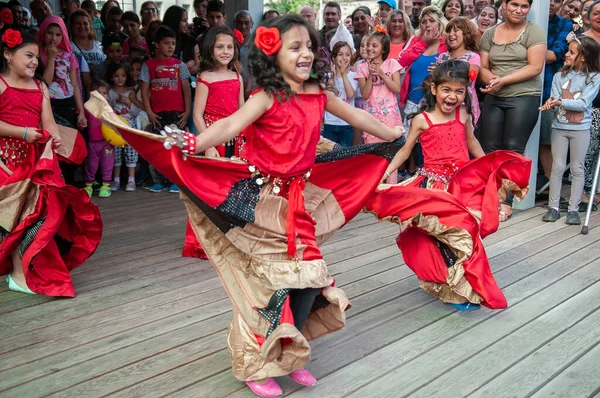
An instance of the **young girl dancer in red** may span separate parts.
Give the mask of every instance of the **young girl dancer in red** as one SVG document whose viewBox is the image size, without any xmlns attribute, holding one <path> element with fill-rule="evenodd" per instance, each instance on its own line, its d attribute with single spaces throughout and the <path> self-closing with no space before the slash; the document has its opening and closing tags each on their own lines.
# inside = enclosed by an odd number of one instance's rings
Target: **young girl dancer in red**
<svg viewBox="0 0 600 398">
<path fill-rule="evenodd" d="M 406 264 L 417 274 L 421 288 L 459 310 L 473 310 L 482 304 L 490 308 L 506 308 L 507 301 L 494 279 L 481 240 L 498 228 L 499 220 L 497 216 L 499 197 L 511 190 L 520 198 L 527 192 L 531 161 L 518 154 L 507 151 L 498 151 L 486 156 L 473 133 L 468 86 L 477 76 L 466 61 L 450 60 L 439 65 L 434 71 L 429 85 L 424 86 L 426 104 L 413 119 L 407 141 L 388 167 L 384 179 L 407 160 L 416 142 L 420 140 L 424 157 L 424 166 L 418 170 L 415 176 L 395 186 L 385 186 L 369 200 L 367 208 L 382 218 L 391 218 L 405 227 L 399 236 L 398 243 Z M 477 159 L 470 160 L 470 155 Z"/>
<path fill-rule="evenodd" d="M 52 113 L 48 88 L 35 74 L 38 63 L 39 48 L 34 38 L 28 34 L 9 29 L 2 35 L 0 49 L 0 275 L 8 274 L 7 279 L 11 290 L 34 294 L 75 297 L 69 271 L 82 264 L 95 250 L 101 240 L 102 226 L 99 210 L 90 200 L 85 191 L 66 185 L 61 175 L 57 154 L 62 155 L 61 160 L 82 162 L 87 152 L 79 150 L 80 145 L 86 146 L 74 130 L 62 129 L 60 135 Z"/>
<path fill-rule="evenodd" d="M 317 381 L 305 367 L 310 357 L 309 341 L 343 327 L 348 301 L 342 290 L 335 287 L 318 246 L 358 213 L 374 190 L 399 144 L 386 142 L 358 147 L 348 147 L 316 156 L 317 150 L 331 150 L 333 143 L 320 141 L 321 121 L 325 110 L 345 120 L 352 125 L 389 142 L 403 135 L 402 127 L 389 127 L 338 99 L 333 92 L 325 92 L 319 84 L 324 74 L 324 65 L 315 61 L 319 41 L 317 32 L 299 16 L 287 15 L 270 21 L 257 29 L 251 41 L 249 56 L 250 70 L 260 88 L 242 108 L 231 116 L 217 121 L 196 137 L 189 133 L 177 134 L 165 144 L 183 148 L 165 152 L 161 137 L 130 129 L 119 122 L 101 97 L 97 96 L 86 106 L 104 121 L 116 126 L 127 141 L 158 169 L 182 188 L 192 227 L 222 281 L 233 303 L 233 315 L 228 341 L 232 356 L 234 376 L 243 381 L 260 397 L 280 396 L 281 390 L 272 377 L 289 375 L 296 382 L 309 387 Z M 242 132 L 246 140 L 239 160 L 199 157 L 193 155 L 232 139 Z"/>
</svg>

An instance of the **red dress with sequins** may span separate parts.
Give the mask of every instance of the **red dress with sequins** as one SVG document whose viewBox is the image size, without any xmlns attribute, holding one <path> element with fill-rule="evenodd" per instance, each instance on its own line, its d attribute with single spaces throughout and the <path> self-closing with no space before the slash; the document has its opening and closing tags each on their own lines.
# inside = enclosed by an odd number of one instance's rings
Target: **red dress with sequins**
<svg viewBox="0 0 600 398">
<path fill-rule="evenodd" d="M 241 85 L 239 78 L 212 82 L 208 82 L 198 77 L 197 84 L 203 84 L 208 88 L 209 92 L 206 103 L 203 118 L 207 127 L 219 120 L 229 116 L 236 112 L 239 108 L 239 97 Z M 208 258 L 197 239 L 188 221 L 186 228 L 186 233 L 184 246 L 182 252 L 182 256 L 187 257 L 194 257 L 202 259 Z M 221 157 L 239 156 L 243 142 L 241 135 L 232 140 L 216 147 Z"/>
<path fill-rule="evenodd" d="M 383 186 L 370 199 L 367 208 L 382 218 L 392 218 L 405 226 L 397 240 L 405 262 L 418 276 L 421 287 L 444 302 L 461 304 L 468 301 L 495 309 L 507 307 L 506 299 L 494 280 L 481 239 L 497 230 L 499 222 L 498 211 L 499 199 L 510 189 L 519 197 L 523 197 L 527 191 L 531 161 L 518 154 L 507 151 L 497 151 L 481 158 L 470 160 L 465 132 L 465 126 L 460 119 L 460 108 L 457 108 L 454 121 L 433 125 L 426 112 L 422 114 L 430 127 L 419 135 L 424 157 L 424 165 L 413 178 L 393 186 Z"/>
<path fill-rule="evenodd" d="M 58 162 L 58 158 L 52 148 L 52 141 L 32 144 L 18 138 L 0 136 L 0 276 L 11 272 L 13 265 L 12 257 L 15 253 L 20 257 L 28 288 L 35 293 L 51 296 L 61 296 L 74 297 L 74 291 L 69 271 L 82 264 L 95 250 L 101 240 L 102 224 L 99 211 L 84 191 L 65 185 Z M 32 89 L 12 87 L 1 77 L 0 78 L 6 87 L 0 95 L 0 120 L 14 126 L 36 128 L 40 126 L 43 94 L 40 88 Z M 62 145 L 66 148 L 76 144 L 65 139 Z"/>
<path fill-rule="evenodd" d="M 209 91 L 203 117 L 207 127 L 219 120 L 229 116 L 236 112 L 240 108 L 239 99 L 241 85 L 239 77 L 237 78 L 212 82 L 208 82 L 198 77 L 197 83 L 205 85 Z M 221 157 L 239 156 L 243 142 L 240 135 L 227 143 L 219 145 L 217 149 Z"/>
<path fill-rule="evenodd" d="M 165 150 L 161 137 L 132 129 L 114 119 L 109 106 L 103 98 L 95 95 L 85 106 L 105 123 L 114 124 L 129 144 L 170 180 L 180 187 L 192 227 L 218 274 L 232 302 L 233 319 L 229 329 L 228 343 L 232 356 L 234 376 L 241 380 L 257 380 L 289 374 L 293 370 L 303 368 L 311 355 L 308 341 L 342 328 L 345 323 L 345 311 L 349 304 L 342 290 L 333 286 L 334 281 L 328 270 L 319 246 L 362 210 L 369 195 L 373 193 L 390 160 L 400 148 L 401 143 L 383 143 L 352 147 L 342 147 L 320 140 L 321 123 L 327 99 L 324 92 L 311 94 L 299 93 L 281 101 L 274 99 L 272 107 L 242 132 L 246 140 L 240 159 L 184 157 L 179 149 Z M 297 329 L 293 303 L 298 293 L 310 288 L 319 292 L 301 331 Z"/>
</svg>

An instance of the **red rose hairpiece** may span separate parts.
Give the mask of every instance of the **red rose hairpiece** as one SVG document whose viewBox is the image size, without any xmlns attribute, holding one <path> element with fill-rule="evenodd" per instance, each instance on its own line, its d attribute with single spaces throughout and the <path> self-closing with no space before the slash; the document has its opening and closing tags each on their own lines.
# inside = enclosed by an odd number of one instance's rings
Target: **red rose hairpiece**
<svg viewBox="0 0 600 398">
<path fill-rule="evenodd" d="M 241 45 L 244 43 L 244 39 L 243 35 L 239 30 L 235 29 L 234 28 L 233 33 L 235 38 L 237 42 Z"/>
<path fill-rule="evenodd" d="M 280 37 L 280 33 L 278 29 L 274 27 L 269 28 L 260 25 L 256 30 L 254 43 L 256 47 L 262 50 L 265 55 L 270 56 L 274 55 L 281 47 L 282 43 Z"/>
<path fill-rule="evenodd" d="M 2 38 L 2 42 L 4 42 L 10 49 L 14 48 L 18 45 L 20 45 L 23 41 L 21 34 L 19 31 L 11 29 L 7 29 L 3 35 Z"/>
<path fill-rule="evenodd" d="M 379 24 L 375 26 L 375 29 L 380 33 L 384 34 L 388 34 L 387 30 Z"/>
<path fill-rule="evenodd" d="M 4 8 L 0 13 L 0 19 L 3 24 L 9 24 L 9 25 L 13 23 L 13 15 L 11 10 L 7 8 Z"/>
<path fill-rule="evenodd" d="M 478 76 L 478 72 L 474 68 L 470 68 L 469 73 L 469 79 L 471 82 L 475 82 Z"/>
</svg>

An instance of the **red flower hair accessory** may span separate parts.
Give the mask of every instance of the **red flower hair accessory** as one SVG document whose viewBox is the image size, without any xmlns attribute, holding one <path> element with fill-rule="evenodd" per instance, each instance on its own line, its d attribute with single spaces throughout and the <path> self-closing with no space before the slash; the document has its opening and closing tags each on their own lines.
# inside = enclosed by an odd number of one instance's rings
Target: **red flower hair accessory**
<svg viewBox="0 0 600 398">
<path fill-rule="evenodd" d="M 256 34 L 255 38 L 254 43 L 256 47 L 262 50 L 265 55 L 270 56 L 274 55 L 281 47 L 282 43 L 280 37 L 280 33 L 278 29 L 274 27 L 270 28 L 261 26 L 256 29 Z"/>
<path fill-rule="evenodd" d="M 241 45 L 243 44 L 244 40 L 243 34 L 238 30 L 236 29 L 234 29 L 233 32 L 235 38 L 237 42 Z"/>
<path fill-rule="evenodd" d="M 0 13 L 0 18 L 1 22 L 5 24 L 9 24 L 9 25 L 13 23 L 13 16 L 12 11 L 8 8 L 4 8 Z"/>
<path fill-rule="evenodd" d="M 477 70 L 473 68 L 470 68 L 469 73 L 469 79 L 471 82 L 475 82 L 477 80 L 478 74 Z"/>
<path fill-rule="evenodd" d="M 388 34 L 387 30 L 379 24 L 375 26 L 375 29 L 380 33 L 384 34 Z"/>
<path fill-rule="evenodd" d="M 21 34 L 19 31 L 11 29 L 7 29 L 3 35 L 2 38 L 2 42 L 4 42 L 10 49 L 14 48 L 18 45 L 20 45 L 23 41 Z"/>
</svg>

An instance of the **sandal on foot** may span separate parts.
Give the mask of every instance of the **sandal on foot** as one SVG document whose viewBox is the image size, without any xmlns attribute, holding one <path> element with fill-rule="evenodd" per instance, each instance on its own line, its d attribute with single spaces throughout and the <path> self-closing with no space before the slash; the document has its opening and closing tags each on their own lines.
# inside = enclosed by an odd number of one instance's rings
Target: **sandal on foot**
<svg viewBox="0 0 600 398">
<path fill-rule="evenodd" d="M 304 369 L 300 370 L 296 370 L 289 374 L 293 381 L 301 385 L 308 387 L 313 387 L 317 385 L 317 379 L 307 370 Z"/>
<path fill-rule="evenodd" d="M 281 387 L 275 382 L 273 378 L 269 378 L 265 383 L 261 384 L 255 381 L 246 381 L 245 383 L 251 390 L 254 394 L 260 397 L 265 398 L 272 398 L 280 396 L 283 394 Z"/>
<path fill-rule="evenodd" d="M 507 214 L 507 213 L 503 211 L 499 211 L 499 218 L 500 222 L 504 222 L 510 219 L 512 215 L 512 212 L 511 214 Z"/>
<path fill-rule="evenodd" d="M 8 284 L 8 288 L 13 291 L 23 293 L 35 295 L 36 293 L 32 292 L 28 287 L 23 288 L 14 281 L 10 274 L 6 276 L 6 281 Z"/>
</svg>

